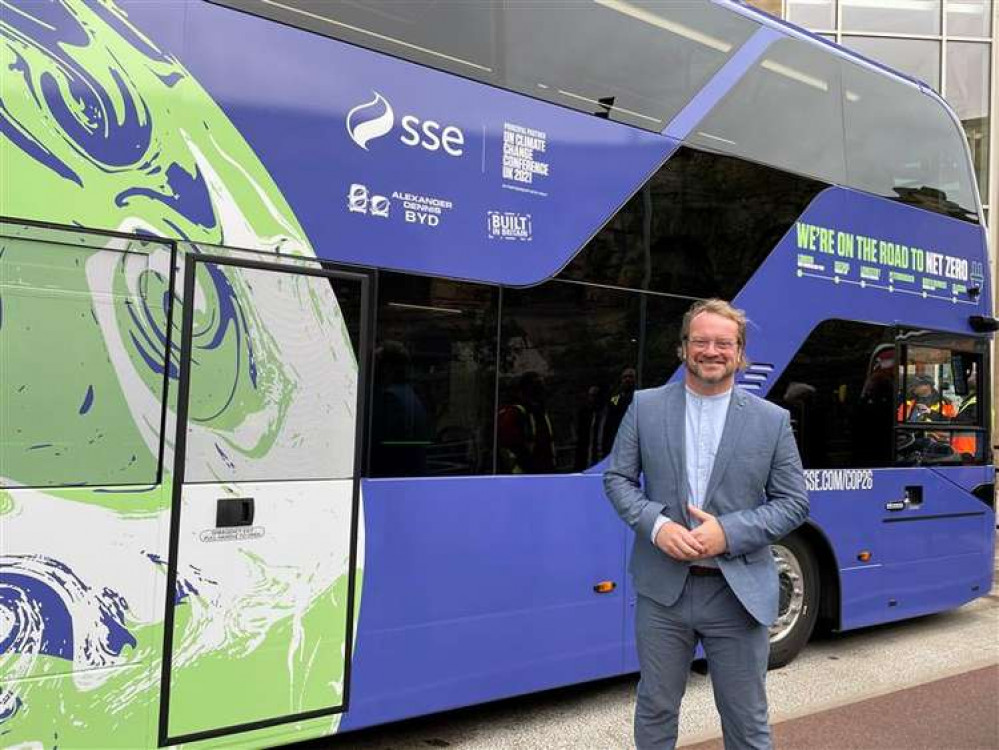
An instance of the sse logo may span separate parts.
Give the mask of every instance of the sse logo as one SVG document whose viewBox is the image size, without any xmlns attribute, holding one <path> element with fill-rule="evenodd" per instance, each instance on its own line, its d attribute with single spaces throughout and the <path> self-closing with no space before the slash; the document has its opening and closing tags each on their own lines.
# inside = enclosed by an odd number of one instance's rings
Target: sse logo
<svg viewBox="0 0 999 750">
<path fill-rule="evenodd" d="M 421 120 L 416 116 L 407 114 L 401 118 L 400 123 L 403 133 L 399 138 L 400 142 L 409 147 L 419 146 L 430 152 L 442 151 L 452 157 L 459 157 L 463 155 L 464 135 L 461 129 L 453 125 L 444 125 L 434 120 Z M 369 142 L 391 133 L 395 123 L 395 113 L 390 103 L 377 92 L 374 92 L 374 99 L 351 109 L 347 114 L 346 123 L 347 132 L 356 145 L 367 151 Z"/>
</svg>

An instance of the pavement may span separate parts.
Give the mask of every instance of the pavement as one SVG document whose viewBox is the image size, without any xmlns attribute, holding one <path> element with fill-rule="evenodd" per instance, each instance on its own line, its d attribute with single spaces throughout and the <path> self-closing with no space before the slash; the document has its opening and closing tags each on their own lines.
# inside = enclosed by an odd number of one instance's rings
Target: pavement
<svg viewBox="0 0 999 750">
<path fill-rule="evenodd" d="M 881 696 L 775 723 L 772 727 L 775 750 L 867 750 L 872 748 L 910 750 L 999 750 L 999 666 L 989 666 L 917 686 L 891 692 Z M 721 738 L 682 746 L 685 750 L 724 750 Z"/>
<path fill-rule="evenodd" d="M 999 750 L 999 557 L 996 584 L 991 593 L 954 611 L 817 638 L 790 665 L 767 674 L 768 696 L 776 750 Z M 628 750 L 633 747 L 632 732 L 636 676 L 629 675 L 422 717 L 293 746 L 298 750 L 421 750 L 435 747 L 456 750 Z M 681 711 L 679 747 L 685 750 L 714 750 L 722 748 L 720 724 L 714 706 L 709 675 L 691 674 Z"/>
</svg>

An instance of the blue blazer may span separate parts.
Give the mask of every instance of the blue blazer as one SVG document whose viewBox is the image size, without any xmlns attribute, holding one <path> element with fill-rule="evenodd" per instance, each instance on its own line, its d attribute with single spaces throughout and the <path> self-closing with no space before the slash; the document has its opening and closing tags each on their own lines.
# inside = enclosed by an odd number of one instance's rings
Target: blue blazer
<svg viewBox="0 0 999 750">
<path fill-rule="evenodd" d="M 778 613 L 778 577 L 769 546 L 802 524 L 809 513 L 802 466 L 786 411 L 735 386 L 705 497 L 704 510 L 716 516 L 725 532 L 728 550 L 716 559 L 728 583 L 747 611 L 762 624 L 771 625 Z M 636 532 L 630 567 L 637 592 L 669 607 L 678 599 L 688 574 L 688 563 L 671 558 L 652 543 L 651 536 L 656 519 L 662 514 L 690 527 L 685 452 L 685 387 L 681 381 L 638 392 L 622 420 L 604 477 L 605 491 L 621 518 Z"/>
</svg>

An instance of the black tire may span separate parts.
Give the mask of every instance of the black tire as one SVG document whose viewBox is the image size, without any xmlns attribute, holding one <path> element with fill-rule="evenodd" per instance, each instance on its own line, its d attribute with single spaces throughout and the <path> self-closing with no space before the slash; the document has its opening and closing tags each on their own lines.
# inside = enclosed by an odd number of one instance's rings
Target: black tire
<svg viewBox="0 0 999 750">
<path fill-rule="evenodd" d="M 820 581 L 815 556 L 800 535 L 792 533 L 771 547 L 778 569 L 780 592 L 778 619 L 770 629 L 769 669 L 775 669 L 785 666 L 795 658 L 808 641 L 814 629 L 818 613 Z"/>
</svg>

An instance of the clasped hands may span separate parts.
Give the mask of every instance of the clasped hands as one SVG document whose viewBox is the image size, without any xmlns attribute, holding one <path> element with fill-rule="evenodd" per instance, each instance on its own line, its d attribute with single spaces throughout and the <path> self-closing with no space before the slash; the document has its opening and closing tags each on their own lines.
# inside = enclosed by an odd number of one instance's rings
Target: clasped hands
<svg viewBox="0 0 999 750">
<path fill-rule="evenodd" d="M 690 515 L 701 524 L 690 531 L 681 524 L 671 521 L 663 524 L 656 536 L 655 541 L 656 546 L 668 555 L 678 560 L 691 561 L 717 556 L 727 550 L 727 542 L 723 528 L 715 516 L 692 505 L 688 505 Z"/>
</svg>

